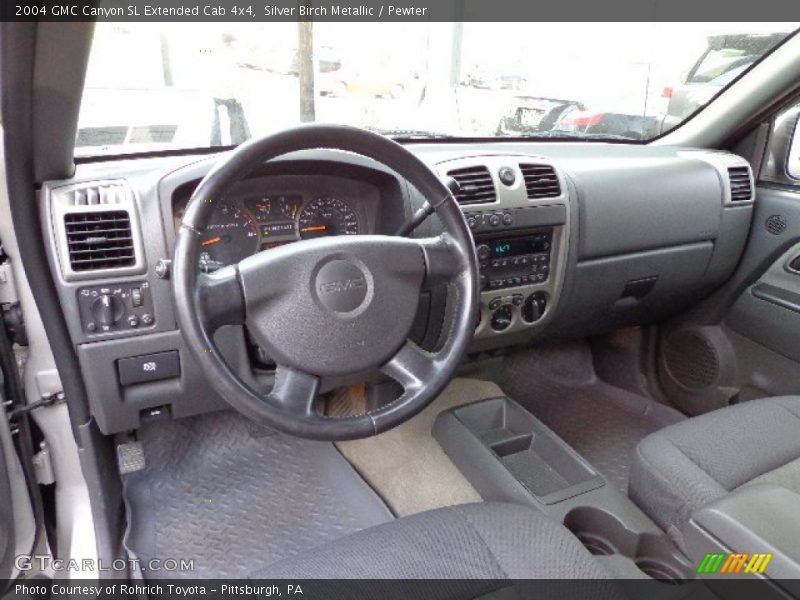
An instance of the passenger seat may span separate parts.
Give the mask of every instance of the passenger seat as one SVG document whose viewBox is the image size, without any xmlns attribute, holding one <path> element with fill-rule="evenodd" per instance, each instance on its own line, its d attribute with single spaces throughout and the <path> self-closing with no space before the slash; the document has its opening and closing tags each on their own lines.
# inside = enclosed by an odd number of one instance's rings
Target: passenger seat
<svg viewBox="0 0 800 600">
<path fill-rule="evenodd" d="M 698 510 L 713 503 L 715 512 L 722 505 L 730 506 L 734 494 L 741 497 L 754 495 L 750 488 L 744 495 L 738 490 L 757 484 L 771 484 L 762 488 L 777 489 L 783 497 L 792 497 L 786 490 L 800 494 L 800 397 L 787 396 L 752 401 L 722 409 L 669 426 L 650 435 L 638 444 L 632 467 L 629 488 L 629 496 L 684 549 L 684 538 L 690 519 Z M 759 519 L 779 518 L 762 514 Z"/>
</svg>

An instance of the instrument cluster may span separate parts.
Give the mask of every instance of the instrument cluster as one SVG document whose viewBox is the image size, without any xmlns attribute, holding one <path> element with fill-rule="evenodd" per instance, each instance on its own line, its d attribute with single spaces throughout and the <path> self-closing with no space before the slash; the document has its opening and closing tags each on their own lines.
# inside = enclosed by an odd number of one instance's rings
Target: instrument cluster
<svg viewBox="0 0 800 600">
<path fill-rule="evenodd" d="M 199 261 L 202 271 L 212 271 L 224 266 L 238 262 L 254 253 L 301 240 L 327 236 L 346 235 L 357 235 L 363 232 L 358 208 L 346 201 L 331 195 L 312 196 L 306 199 L 299 193 L 249 193 L 242 196 L 220 200 L 201 238 L 202 253 Z M 176 228 L 180 224 L 185 204 L 175 211 Z"/>
</svg>

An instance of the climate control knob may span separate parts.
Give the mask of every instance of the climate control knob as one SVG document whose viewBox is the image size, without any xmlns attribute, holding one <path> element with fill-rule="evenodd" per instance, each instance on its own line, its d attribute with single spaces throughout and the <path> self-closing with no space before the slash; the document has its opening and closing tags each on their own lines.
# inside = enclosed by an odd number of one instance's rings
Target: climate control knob
<svg viewBox="0 0 800 600">
<path fill-rule="evenodd" d="M 513 318 L 513 309 L 511 304 L 502 304 L 493 311 L 491 315 L 491 325 L 492 329 L 499 332 L 505 330 L 511 325 Z"/>
<path fill-rule="evenodd" d="M 114 295 L 108 294 L 102 294 L 94 300 L 91 306 L 91 313 L 96 323 L 102 327 L 108 327 L 117 323 L 124 315 L 125 311 L 125 307 L 122 301 Z"/>
<path fill-rule="evenodd" d="M 522 311 L 521 311 L 523 320 L 528 323 L 533 323 L 539 320 L 543 315 L 547 306 L 547 298 L 543 292 L 535 292 L 527 297 L 522 307 Z"/>
</svg>

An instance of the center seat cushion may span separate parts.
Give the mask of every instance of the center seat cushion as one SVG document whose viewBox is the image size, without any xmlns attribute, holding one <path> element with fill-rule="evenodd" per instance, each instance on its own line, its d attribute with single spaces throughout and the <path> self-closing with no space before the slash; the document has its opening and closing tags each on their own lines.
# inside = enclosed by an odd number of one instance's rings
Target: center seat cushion
<svg viewBox="0 0 800 600">
<path fill-rule="evenodd" d="M 638 445 L 632 467 L 629 488 L 630 497 L 680 544 L 682 540 L 681 531 L 687 523 L 693 511 L 744 485 L 756 483 L 776 483 L 800 493 L 800 397 L 789 396 L 755 400 L 721 409 L 669 426 L 650 435 Z"/>
</svg>

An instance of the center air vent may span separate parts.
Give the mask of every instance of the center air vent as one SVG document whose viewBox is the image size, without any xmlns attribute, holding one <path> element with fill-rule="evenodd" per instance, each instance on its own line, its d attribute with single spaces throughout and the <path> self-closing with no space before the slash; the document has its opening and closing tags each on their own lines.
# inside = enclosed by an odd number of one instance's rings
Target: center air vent
<svg viewBox="0 0 800 600">
<path fill-rule="evenodd" d="M 739 167 L 729 167 L 728 172 L 730 184 L 730 197 L 732 202 L 750 201 L 752 198 L 752 191 L 749 168 L 745 166 Z"/>
<path fill-rule="evenodd" d="M 455 193 L 455 197 L 459 204 L 469 204 L 495 202 L 496 198 L 495 186 L 488 168 L 484 166 L 476 166 L 462 168 L 449 171 L 447 175 L 455 180 L 459 186 L 459 190 Z"/>
<path fill-rule="evenodd" d="M 70 266 L 73 271 L 78 272 L 129 267 L 135 265 L 135 253 L 129 212 L 122 210 L 70 213 L 63 215 Z"/>
<path fill-rule="evenodd" d="M 538 164 L 520 164 L 519 166 L 523 176 L 526 188 L 527 196 L 530 199 L 551 198 L 561 196 L 561 191 L 559 181 L 554 168 L 550 165 Z"/>
</svg>

